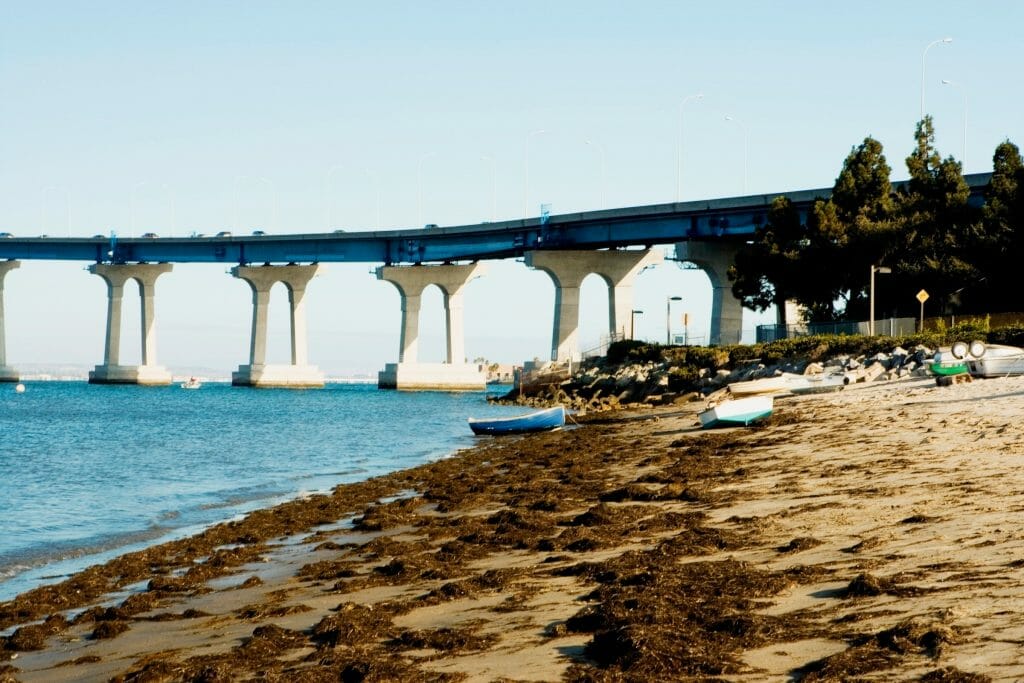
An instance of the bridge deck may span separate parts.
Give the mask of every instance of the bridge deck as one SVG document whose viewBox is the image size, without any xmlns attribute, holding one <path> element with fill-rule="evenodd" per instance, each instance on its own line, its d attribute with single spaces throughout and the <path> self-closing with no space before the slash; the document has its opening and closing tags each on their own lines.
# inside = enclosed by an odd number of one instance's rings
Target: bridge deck
<svg viewBox="0 0 1024 683">
<path fill-rule="evenodd" d="M 333 262 L 400 263 L 444 262 L 516 257 L 527 251 L 545 249 L 592 249 L 669 244 L 690 239 L 713 240 L 747 239 L 764 220 L 771 202 L 779 195 L 787 196 L 800 211 L 808 211 L 816 199 L 829 197 L 830 188 L 820 189 L 622 208 L 471 225 L 362 232 L 336 232 L 320 234 L 127 238 L 115 237 L 68 238 L 11 236 L 0 238 L 0 258 L 108 262 L 204 262 L 237 264 Z M 991 173 L 965 175 L 975 201 L 981 201 Z M 897 188 L 906 181 L 892 184 Z"/>
</svg>

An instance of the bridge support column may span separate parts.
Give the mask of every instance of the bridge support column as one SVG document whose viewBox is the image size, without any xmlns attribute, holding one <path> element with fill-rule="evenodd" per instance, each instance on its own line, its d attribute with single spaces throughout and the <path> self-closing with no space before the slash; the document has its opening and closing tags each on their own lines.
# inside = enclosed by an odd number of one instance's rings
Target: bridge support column
<svg viewBox="0 0 1024 683">
<path fill-rule="evenodd" d="M 630 336 L 633 305 L 632 285 L 636 275 L 646 267 L 659 264 L 663 261 L 663 253 L 653 250 L 638 250 L 622 251 L 611 250 L 607 251 L 537 251 L 526 253 L 526 263 L 529 267 L 542 270 L 550 276 L 555 286 L 555 303 L 551 353 L 551 361 L 562 362 L 580 359 L 578 340 L 580 286 L 591 272 L 601 277 L 609 287 L 609 335 Z"/>
<path fill-rule="evenodd" d="M 406 390 L 478 391 L 486 388 L 486 374 L 476 364 L 466 363 L 463 309 L 463 291 L 466 285 L 485 271 L 482 264 L 467 265 L 411 266 L 384 266 L 377 269 L 377 278 L 391 283 L 398 289 L 401 298 L 402 316 L 402 328 L 398 363 L 388 363 L 378 376 L 378 386 L 382 388 Z M 422 292 L 428 286 L 434 284 L 442 291 L 446 321 L 446 361 L 442 363 L 422 363 L 418 361 L 418 322 Z"/>
<path fill-rule="evenodd" d="M 10 271 L 20 267 L 20 261 L 14 260 L 8 260 L 4 261 L 0 261 L 0 382 L 18 382 L 20 378 L 19 374 L 17 370 L 7 365 L 6 357 L 4 305 L 4 281 L 6 274 Z"/>
<path fill-rule="evenodd" d="M 155 301 L 155 282 L 159 276 L 172 270 L 173 266 L 169 263 L 151 264 L 92 264 L 88 271 L 103 278 L 108 287 L 107 324 L 105 338 L 104 362 L 89 373 L 89 382 L 97 384 L 121 384 L 166 385 L 171 383 L 171 375 L 164 367 L 157 364 L 156 356 Z M 122 301 L 124 286 L 130 280 L 136 281 L 139 287 L 141 310 L 141 348 L 142 364 L 137 366 L 120 365 L 120 342 Z"/>
<path fill-rule="evenodd" d="M 324 374 L 317 368 L 308 364 L 308 343 L 304 299 L 306 288 L 310 280 L 317 275 L 321 267 L 318 263 L 304 266 L 296 265 L 274 266 L 236 266 L 231 271 L 232 276 L 246 281 L 252 289 L 253 311 L 250 344 L 249 364 L 239 366 L 238 370 L 232 373 L 232 384 L 236 386 L 302 388 L 318 388 L 324 385 Z M 291 363 L 287 365 L 266 364 L 267 326 L 271 287 L 278 282 L 282 282 L 288 290 L 290 313 Z"/>
<path fill-rule="evenodd" d="M 732 294 L 731 285 L 728 279 L 728 270 L 734 263 L 736 254 L 740 245 L 726 242 L 685 241 L 676 244 L 676 258 L 693 263 L 702 269 L 708 276 L 712 286 L 711 326 L 709 344 L 714 345 L 738 344 L 742 334 L 742 302 Z"/>
</svg>

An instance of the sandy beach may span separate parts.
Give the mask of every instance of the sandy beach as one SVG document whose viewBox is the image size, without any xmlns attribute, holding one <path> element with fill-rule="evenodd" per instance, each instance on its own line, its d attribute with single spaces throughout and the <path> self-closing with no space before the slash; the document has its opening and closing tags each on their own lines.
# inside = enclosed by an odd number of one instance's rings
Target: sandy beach
<svg viewBox="0 0 1024 683">
<path fill-rule="evenodd" d="M 589 415 L 577 429 L 508 439 L 482 439 L 479 446 L 441 461 L 251 514 L 242 521 L 215 526 L 198 536 L 134 553 L 0 605 L 0 628 L 19 627 L 1 642 L 0 681 L 389 681 L 840 680 L 1010 681 L 1024 679 L 1024 534 L 1017 527 L 1024 509 L 1024 378 L 993 379 L 941 388 L 926 378 L 857 386 L 835 394 L 777 398 L 774 416 L 762 427 L 707 431 L 696 428 L 699 403 Z"/>
</svg>

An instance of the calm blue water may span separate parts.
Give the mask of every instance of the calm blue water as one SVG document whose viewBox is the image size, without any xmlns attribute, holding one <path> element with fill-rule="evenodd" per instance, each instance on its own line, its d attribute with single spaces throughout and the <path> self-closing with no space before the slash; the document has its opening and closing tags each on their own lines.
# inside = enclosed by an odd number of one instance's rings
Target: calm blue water
<svg viewBox="0 0 1024 683">
<path fill-rule="evenodd" d="M 195 531 L 212 523 L 307 492 L 328 490 L 335 485 L 423 463 L 475 443 L 466 424 L 467 416 L 509 415 L 522 409 L 488 405 L 483 393 L 381 392 L 372 385 L 331 384 L 321 391 L 255 390 L 208 383 L 196 392 L 176 387 L 98 386 L 80 382 L 26 382 L 26 392 L 18 395 L 12 385 L 0 385 L 0 503 L 4 524 L 0 539 L 0 600 L 123 552 Z"/>
</svg>

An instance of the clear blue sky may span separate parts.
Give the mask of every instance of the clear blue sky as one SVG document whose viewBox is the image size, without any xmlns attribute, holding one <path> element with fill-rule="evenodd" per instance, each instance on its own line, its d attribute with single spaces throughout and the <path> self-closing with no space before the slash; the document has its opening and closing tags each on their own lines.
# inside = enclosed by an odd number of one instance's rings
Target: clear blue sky
<svg viewBox="0 0 1024 683">
<path fill-rule="evenodd" d="M 962 158 L 966 95 L 967 171 L 990 171 L 992 150 L 1005 138 L 1024 145 L 1024 94 L 1017 85 L 1024 60 L 1024 5 L 1017 2 L 786 3 L 608 2 L 429 3 L 261 2 L 0 2 L 0 228 L 19 235 L 182 234 L 223 230 L 290 233 L 377 228 L 388 228 L 512 218 L 548 202 L 553 213 L 666 202 L 676 199 L 678 155 L 682 141 L 682 195 L 687 200 L 741 194 L 758 193 L 831 186 L 846 154 L 868 134 L 882 140 L 896 179 L 902 177 L 920 107 L 923 49 L 934 39 L 953 37 L 927 52 L 926 109 L 935 117 L 939 151 Z M 26 262 L 5 281 L 9 362 L 96 364 L 102 360 L 106 286 L 76 263 Z M 179 266 L 158 283 L 159 360 L 169 367 L 197 365 L 229 370 L 248 359 L 249 288 L 214 265 Z M 371 372 L 397 357 L 399 308 L 396 290 L 371 278 L 368 265 L 334 265 L 309 289 L 311 360 L 330 373 Z M 491 275 L 470 285 L 466 301 L 468 354 L 512 363 L 549 353 L 553 290 L 546 276 L 509 261 L 491 264 Z M 636 287 L 639 337 L 664 338 L 666 295 L 684 296 L 672 314 L 691 313 L 693 336 L 707 335 L 709 289 L 705 275 L 670 264 L 643 275 Z M 421 360 L 441 359 L 441 295 L 432 290 L 425 300 Z M 585 283 L 582 345 L 595 342 L 606 319 L 602 290 L 593 277 Z M 274 291 L 271 360 L 288 354 L 283 291 Z M 134 327 L 126 330 L 123 358 L 138 358 Z M 137 295 L 126 298 L 126 325 L 138 325 Z M 700 92 L 705 99 L 687 103 L 681 125 L 680 102 Z M 769 316 L 746 315 L 748 330 Z"/>
</svg>

